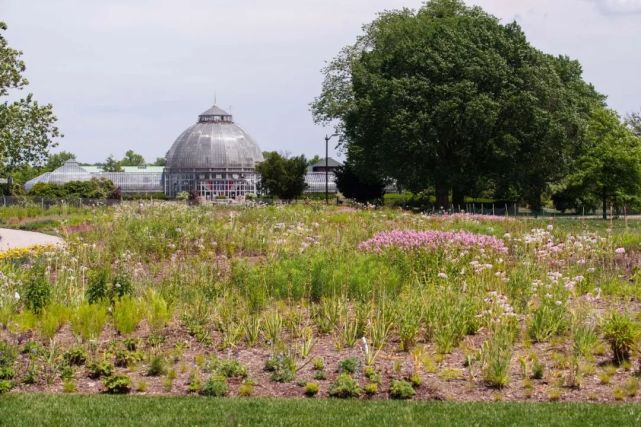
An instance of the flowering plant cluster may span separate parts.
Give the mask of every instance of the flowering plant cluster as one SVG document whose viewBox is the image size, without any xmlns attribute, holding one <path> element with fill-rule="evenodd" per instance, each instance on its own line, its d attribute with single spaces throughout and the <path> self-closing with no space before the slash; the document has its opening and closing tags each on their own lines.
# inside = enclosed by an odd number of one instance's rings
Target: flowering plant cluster
<svg viewBox="0 0 641 427">
<path fill-rule="evenodd" d="M 435 249 L 453 247 L 465 249 L 488 249 L 503 253 L 507 252 L 507 248 L 502 240 L 495 237 L 462 231 L 457 232 L 433 230 L 425 231 L 396 230 L 389 232 L 382 232 L 377 234 L 370 239 L 361 243 L 358 248 L 363 251 L 376 252 L 381 252 L 386 249 L 391 248 L 396 248 L 404 250 L 429 249 Z"/>
</svg>

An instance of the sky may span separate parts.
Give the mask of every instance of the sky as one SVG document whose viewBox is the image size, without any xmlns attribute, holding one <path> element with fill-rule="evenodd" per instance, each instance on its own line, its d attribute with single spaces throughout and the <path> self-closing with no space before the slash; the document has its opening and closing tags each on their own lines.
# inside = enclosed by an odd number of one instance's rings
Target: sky
<svg viewBox="0 0 641 427">
<path fill-rule="evenodd" d="M 9 27 L 5 34 L 10 46 L 23 51 L 30 85 L 22 92 L 33 92 L 39 102 L 53 104 L 63 136 L 56 151 L 65 150 L 75 153 L 82 162 L 99 162 L 111 154 L 120 159 L 126 150 L 133 149 L 152 161 L 164 155 L 181 132 L 197 120 L 197 115 L 216 102 L 234 115 L 234 120 L 253 136 L 263 150 L 310 156 L 324 153 L 324 136 L 332 130 L 314 124 L 308 106 L 319 93 L 322 80 L 321 68 L 345 46 L 354 42 L 363 24 L 372 21 L 378 12 L 388 9 L 421 7 L 423 0 L 80 0 L 0 0 L 0 17 Z M 548 53 L 569 55 L 583 64 L 585 78 L 608 97 L 608 104 L 622 114 L 641 110 L 641 0 L 467 0 L 468 4 L 479 5 L 506 23 L 517 20 L 534 46 Z M 342 157 L 331 146 L 330 156 Z"/>
</svg>

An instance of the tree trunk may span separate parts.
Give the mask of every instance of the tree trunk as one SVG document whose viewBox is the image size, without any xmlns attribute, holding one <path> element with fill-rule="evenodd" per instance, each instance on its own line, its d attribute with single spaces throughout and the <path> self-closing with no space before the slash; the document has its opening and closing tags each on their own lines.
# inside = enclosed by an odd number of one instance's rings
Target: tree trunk
<svg viewBox="0 0 641 427">
<path fill-rule="evenodd" d="M 603 220 L 607 220 L 607 197 L 605 193 L 605 191 L 602 195 L 602 211 L 603 209 L 602 216 Z"/>
<path fill-rule="evenodd" d="M 465 202 L 464 197 L 465 197 L 465 193 L 462 187 L 456 186 L 453 188 L 452 197 L 452 204 L 454 209 L 459 209 L 463 206 Z"/>
<path fill-rule="evenodd" d="M 449 209 L 449 189 L 447 185 L 443 183 L 436 183 L 436 205 L 437 209 Z"/>
</svg>

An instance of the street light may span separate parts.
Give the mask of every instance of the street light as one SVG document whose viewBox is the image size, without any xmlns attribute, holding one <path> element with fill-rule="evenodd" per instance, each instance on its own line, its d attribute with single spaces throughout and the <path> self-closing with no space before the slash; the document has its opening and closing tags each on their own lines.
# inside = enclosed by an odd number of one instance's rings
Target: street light
<svg viewBox="0 0 641 427">
<path fill-rule="evenodd" d="M 328 146 L 329 142 L 332 138 L 337 137 L 340 135 L 338 134 L 334 134 L 330 136 L 326 135 L 325 140 L 326 144 L 325 169 L 325 197 L 326 205 L 330 204 L 329 203 L 328 193 Z"/>
</svg>

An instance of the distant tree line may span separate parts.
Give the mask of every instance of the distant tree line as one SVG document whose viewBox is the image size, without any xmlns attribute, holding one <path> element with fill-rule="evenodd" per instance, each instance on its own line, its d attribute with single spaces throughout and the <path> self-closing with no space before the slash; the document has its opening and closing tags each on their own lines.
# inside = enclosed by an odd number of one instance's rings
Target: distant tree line
<svg viewBox="0 0 641 427">
<path fill-rule="evenodd" d="M 532 47 L 517 22 L 504 24 L 478 7 L 469 7 L 459 0 L 432 0 L 416 11 L 407 9 L 385 12 L 367 26 L 354 44 L 347 47 L 323 70 L 325 77 L 320 96 L 311 105 L 317 123 L 333 123 L 342 137 L 341 146 L 347 154 L 347 161 L 338 179 L 341 190 L 347 177 L 353 185 L 357 177 L 365 198 L 377 196 L 384 179 L 391 179 L 400 187 L 415 193 L 432 191 L 439 206 L 462 205 L 466 196 L 483 196 L 526 203 L 537 211 L 549 197 L 563 207 L 576 210 L 579 206 L 614 205 L 633 202 L 640 192 L 640 115 L 630 115 L 625 123 L 605 105 L 605 97 L 583 80 L 581 64 L 567 57 L 548 55 Z"/>
</svg>

